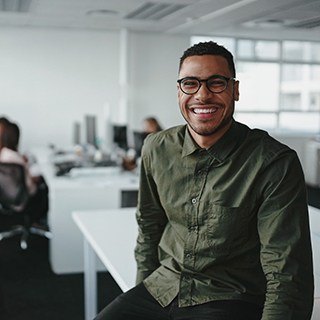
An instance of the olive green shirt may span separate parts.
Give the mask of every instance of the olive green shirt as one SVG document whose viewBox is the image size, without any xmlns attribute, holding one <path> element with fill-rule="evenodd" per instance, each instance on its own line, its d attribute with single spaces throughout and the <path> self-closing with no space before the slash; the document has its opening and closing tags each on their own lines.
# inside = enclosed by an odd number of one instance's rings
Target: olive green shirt
<svg viewBox="0 0 320 320">
<path fill-rule="evenodd" d="M 139 232 L 135 253 L 138 268 L 137 283 L 143 280 L 147 289 L 162 306 L 166 306 L 178 295 L 179 307 L 196 305 L 215 300 L 241 300 L 263 305 L 263 320 L 307 320 L 311 317 L 313 302 L 313 275 L 309 225 L 304 177 L 298 157 L 294 151 L 269 136 L 265 131 L 253 129 L 234 121 L 231 128 L 218 142 L 208 149 L 201 149 L 193 140 L 186 126 L 178 126 L 147 137 L 142 154 L 139 199 L 137 213 Z"/>
</svg>

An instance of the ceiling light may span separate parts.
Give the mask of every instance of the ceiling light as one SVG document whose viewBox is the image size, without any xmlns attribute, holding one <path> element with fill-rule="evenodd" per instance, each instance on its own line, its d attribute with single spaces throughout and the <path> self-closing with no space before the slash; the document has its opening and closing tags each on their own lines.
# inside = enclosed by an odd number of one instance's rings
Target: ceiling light
<svg viewBox="0 0 320 320">
<path fill-rule="evenodd" d="M 244 23 L 243 22 L 243 26 L 251 28 L 261 27 L 262 28 L 276 28 L 283 27 L 285 23 L 285 21 L 278 19 L 269 19 L 265 20 L 262 20 L 248 21 Z"/>
<path fill-rule="evenodd" d="M 98 16 L 111 15 L 115 15 L 119 14 L 119 12 L 114 10 L 104 9 L 98 9 L 94 10 L 90 10 L 86 12 L 86 15 L 93 16 Z"/>
<path fill-rule="evenodd" d="M 9 12 L 28 12 L 30 7 L 31 1 L 33 0 L 0 0 L 0 11 Z"/>
</svg>

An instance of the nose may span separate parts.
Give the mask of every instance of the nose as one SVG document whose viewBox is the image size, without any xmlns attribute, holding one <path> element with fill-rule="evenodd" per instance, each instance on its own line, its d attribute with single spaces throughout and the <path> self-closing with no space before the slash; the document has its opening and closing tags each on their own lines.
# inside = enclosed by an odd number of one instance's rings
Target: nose
<svg viewBox="0 0 320 320">
<path fill-rule="evenodd" d="M 205 100 L 214 93 L 210 92 L 212 91 L 209 91 L 206 85 L 206 83 L 205 81 L 201 81 L 200 83 L 200 87 L 198 91 L 194 94 L 195 98 L 201 101 L 201 100 Z"/>
</svg>

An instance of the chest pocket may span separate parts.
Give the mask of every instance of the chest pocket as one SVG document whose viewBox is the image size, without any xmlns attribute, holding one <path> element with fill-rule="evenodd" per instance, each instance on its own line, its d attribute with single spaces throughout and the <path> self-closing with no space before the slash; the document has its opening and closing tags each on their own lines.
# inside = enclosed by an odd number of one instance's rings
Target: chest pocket
<svg viewBox="0 0 320 320">
<path fill-rule="evenodd" d="M 206 222 L 206 236 L 207 242 L 211 250 L 215 254 L 227 255 L 232 248 L 239 246 L 245 242 L 247 238 L 248 224 L 248 208 L 244 207 L 225 207 L 209 204 L 207 208 L 208 212 Z"/>
</svg>

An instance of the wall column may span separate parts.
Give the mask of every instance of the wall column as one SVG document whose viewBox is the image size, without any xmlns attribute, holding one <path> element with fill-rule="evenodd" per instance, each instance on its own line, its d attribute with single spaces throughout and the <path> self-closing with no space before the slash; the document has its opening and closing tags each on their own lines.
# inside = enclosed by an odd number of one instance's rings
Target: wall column
<svg viewBox="0 0 320 320">
<path fill-rule="evenodd" d="M 120 124 L 127 124 L 128 118 L 128 104 L 129 100 L 128 93 L 129 93 L 128 86 L 128 30 L 123 28 L 120 32 L 120 43 L 119 76 L 119 84 L 120 92 L 119 103 L 116 122 Z"/>
</svg>

